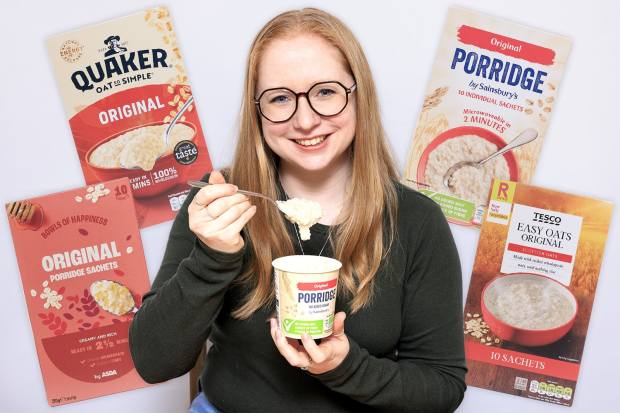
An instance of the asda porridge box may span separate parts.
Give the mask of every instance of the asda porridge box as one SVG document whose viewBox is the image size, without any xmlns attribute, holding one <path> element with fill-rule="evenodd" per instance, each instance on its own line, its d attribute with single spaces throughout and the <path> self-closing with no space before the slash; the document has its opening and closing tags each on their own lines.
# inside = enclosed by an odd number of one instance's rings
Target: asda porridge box
<svg viewBox="0 0 620 413">
<path fill-rule="evenodd" d="M 172 219 L 189 192 L 186 180 L 199 178 L 212 168 L 184 63 L 169 12 L 166 8 L 158 7 L 116 19 L 53 36 L 47 40 L 47 47 L 85 178 L 88 184 L 128 176 L 136 201 L 136 210 L 140 228 Z"/>
<path fill-rule="evenodd" d="M 439 204 L 450 222 L 465 225 L 477 225 L 481 223 L 492 179 L 496 178 L 528 183 L 533 175 L 541 147 L 557 100 L 558 90 L 571 45 L 570 39 L 534 28 L 460 8 L 453 7 L 449 10 L 441 37 L 422 108 L 418 120 L 403 176 L 403 182 L 429 196 Z M 507 151 L 485 161 L 486 158 L 503 149 Z"/>
<path fill-rule="evenodd" d="M 48 404 L 55 406 L 148 386 L 136 372 L 130 353 L 128 333 L 133 317 L 150 286 L 140 234 L 135 217 L 134 201 L 127 177 L 68 191 L 7 203 L 6 209 L 22 283 L 28 313 Z M 27 392 L 37 398 L 39 385 L 35 382 Z"/>
</svg>

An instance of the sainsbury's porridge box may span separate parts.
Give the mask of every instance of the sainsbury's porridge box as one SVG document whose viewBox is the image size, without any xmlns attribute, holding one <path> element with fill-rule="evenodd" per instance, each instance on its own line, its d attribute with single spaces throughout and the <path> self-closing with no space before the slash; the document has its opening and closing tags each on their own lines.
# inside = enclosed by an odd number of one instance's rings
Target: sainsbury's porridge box
<svg viewBox="0 0 620 413">
<path fill-rule="evenodd" d="M 135 216 L 134 201 L 128 178 L 120 178 L 65 192 L 9 203 L 6 207 L 36 349 L 49 405 L 55 406 L 147 386 L 135 370 L 129 349 L 128 332 L 133 316 L 150 285 L 139 230 Z"/>
<path fill-rule="evenodd" d="M 157 7 L 120 18 L 53 36 L 47 40 L 47 48 L 55 73 L 85 179 L 88 184 L 128 176 L 136 201 L 136 213 L 141 228 L 172 219 L 190 190 L 185 181 L 199 178 L 212 168 L 184 63 L 169 12 L 165 7 Z M 176 119 L 173 128 L 167 128 Z"/>
<path fill-rule="evenodd" d="M 404 183 L 424 193 L 438 202 L 450 222 L 465 225 L 479 225 L 482 220 L 491 182 L 494 177 L 528 183 L 533 175 L 539 154 L 551 117 L 571 44 L 570 40 L 565 37 L 465 9 L 453 7 L 449 10 L 437 52 L 431 76 L 408 156 L 403 178 Z M 479 165 L 475 164 L 503 148 L 513 148 Z"/>
<path fill-rule="evenodd" d="M 494 180 L 490 200 L 482 226 L 465 307 L 465 344 L 468 368 L 467 381 L 469 385 L 570 407 L 573 401 L 612 212 L 612 204 L 608 202 L 504 180 Z"/>
</svg>

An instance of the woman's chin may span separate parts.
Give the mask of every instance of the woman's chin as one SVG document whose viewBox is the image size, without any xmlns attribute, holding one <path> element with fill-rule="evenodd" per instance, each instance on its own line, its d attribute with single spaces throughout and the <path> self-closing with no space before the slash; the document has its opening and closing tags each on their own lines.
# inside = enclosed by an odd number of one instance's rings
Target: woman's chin
<svg viewBox="0 0 620 413">
<path fill-rule="evenodd" d="M 334 169 L 338 162 L 333 157 L 323 155 L 317 156 L 318 154 L 314 156 L 310 156 L 296 157 L 289 161 L 289 165 L 293 167 L 297 170 L 301 170 L 308 173 L 315 173 Z"/>
<path fill-rule="evenodd" d="M 329 168 L 329 163 L 325 162 L 309 162 L 303 163 L 295 162 L 294 165 L 295 169 L 309 173 L 316 173 L 330 169 Z"/>
</svg>

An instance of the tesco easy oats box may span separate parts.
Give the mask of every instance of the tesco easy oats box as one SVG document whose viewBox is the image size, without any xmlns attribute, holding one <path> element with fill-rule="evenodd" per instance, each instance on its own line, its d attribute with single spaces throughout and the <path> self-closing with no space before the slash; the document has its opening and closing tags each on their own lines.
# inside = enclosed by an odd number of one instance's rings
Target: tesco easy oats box
<svg viewBox="0 0 620 413">
<path fill-rule="evenodd" d="M 120 178 L 65 192 L 8 203 L 6 208 L 34 339 L 49 405 L 56 406 L 147 386 L 136 371 L 130 353 L 128 338 L 129 326 L 144 294 L 150 286 L 139 229 L 135 217 L 134 201 L 128 178 Z"/>
<path fill-rule="evenodd" d="M 404 183 L 426 194 L 438 202 L 449 221 L 464 225 L 479 225 L 482 220 L 492 179 L 496 178 L 528 183 L 532 177 L 557 98 L 559 87 L 571 45 L 568 38 L 523 25 L 460 8 L 453 7 L 448 12 L 423 104 L 408 157 L 403 179 Z M 502 149 L 507 151 L 488 158 Z"/>
<path fill-rule="evenodd" d="M 482 225 L 465 306 L 464 329 L 468 372 L 466 381 L 469 385 L 569 407 L 573 403 L 612 214 L 613 203 L 596 199 L 503 180 L 494 180 L 485 219 Z"/>
<path fill-rule="evenodd" d="M 172 219 L 190 190 L 185 183 L 188 179 L 198 179 L 211 169 L 211 164 L 180 49 L 168 10 L 160 6 L 124 17 L 53 36 L 47 42 L 47 48 L 55 73 L 85 179 L 88 184 L 128 176 L 136 201 L 136 210 L 140 228 Z"/>
</svg>

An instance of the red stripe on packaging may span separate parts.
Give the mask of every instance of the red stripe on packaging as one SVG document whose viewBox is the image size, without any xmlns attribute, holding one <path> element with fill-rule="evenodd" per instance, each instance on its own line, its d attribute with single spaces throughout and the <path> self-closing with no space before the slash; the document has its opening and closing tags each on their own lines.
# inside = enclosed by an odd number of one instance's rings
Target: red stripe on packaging
<svg viewBox="0 0 620 413">
<path fill-rule="evenodd" d="M 497 34 L 465 25 L 461 25 L 458 31 L 458 38 L 462 43 L 472 45 L 477 47 L 509 56 L 548 66 L 554 64 L 555 52 L 551 49 L 539 46 L 533 44 Z"/>
<path fill-rule="evenodd" d="M 336 278 L 332 280 L 323 282 L 303 283 L 297 283 L 297 289 L 303 291 L 308 291 L 323 290 L 330 289 L 336 287 L 337 282 Z"/>
<path fill-rule="evenodd" d="M 568 263 L 572 263 L 573 257 L 574 256 L 546 250 L 544 250 L 527 246 L 524 246 L 512 243 L 509 243 L 507 248 L 509 251 L 531 255 Z"/>
<path fill-rule="evenodd" d="M 468 359 L 529 372 L 542 374 L 553 377 L 576 381 L 578 377 L 579 369 L 579 364 L 546 358 L 524 353 L 522 353 L 476 343 L 467 340 L 465 344 L 466 357 Z"/>
</svg>

